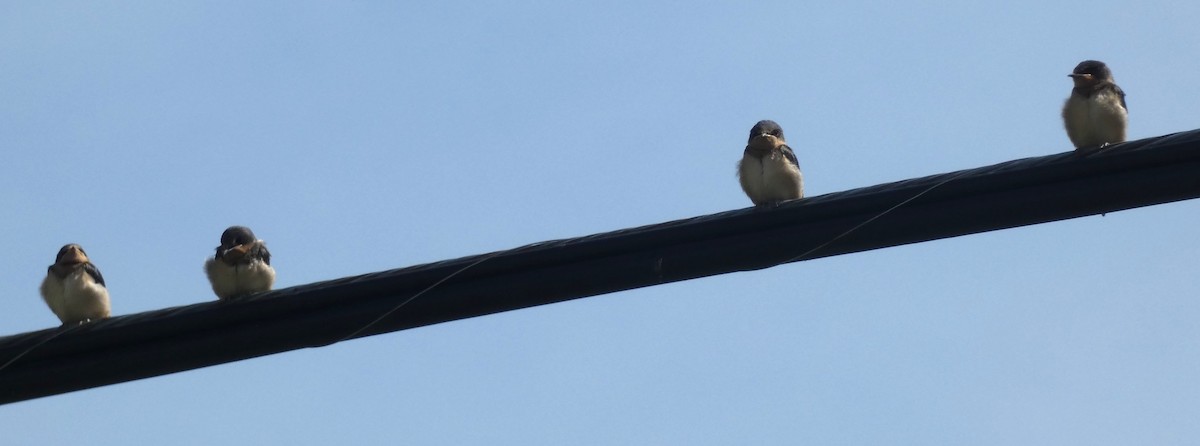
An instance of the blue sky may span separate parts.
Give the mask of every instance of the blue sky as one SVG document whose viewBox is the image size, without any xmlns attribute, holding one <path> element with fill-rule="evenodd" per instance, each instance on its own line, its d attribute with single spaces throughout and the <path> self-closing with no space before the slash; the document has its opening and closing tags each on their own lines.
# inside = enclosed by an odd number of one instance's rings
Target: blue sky
<svg viewBox="0 0 1200 446">
<path fill-rule="evenodd" d="M 1106 61 L 1128 96 L 1132 140 L 1197 128 L 1197 2 L 805 3 L 477 2 L 401 5 L 379 2 L 8 2 L 0 4 L 0 200 L 4 253 L 0 258 L 0 335 L 57 326 L 36 289 L 61 244 L 80 242 L 107 278 L 116 316 L 214 299 L 200 267 L 227 225 L 246 224 L 268 243 L 281 287 L 747 207 L 733 172 L 749 129 L 759 118 L 779 121 L 800 158 L 809 196 L 1071 149 L 1058 117 L 1075 63 L 1090 58 Z M 432 326 L 0 407 L 0 430 L 11 444 L 494 444 L 1170 444 L 1200 437 L 1200 310 L 1195 201 L 1172 204 L 695 280 Z"/>
</svg>

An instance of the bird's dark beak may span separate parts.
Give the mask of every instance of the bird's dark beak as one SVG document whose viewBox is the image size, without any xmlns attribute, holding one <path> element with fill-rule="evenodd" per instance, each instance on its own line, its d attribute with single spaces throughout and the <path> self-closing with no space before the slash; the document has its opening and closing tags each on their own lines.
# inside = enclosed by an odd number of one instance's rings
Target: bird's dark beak
<svg viewBox="0 0 1200 446">
<path fill-rule="evenodd" d="M 1076 79 L 1091 79 L 1093 75 L 1087 74 L 1080 74 L 1072 73 L 1067 76 Z"/>
</svg>

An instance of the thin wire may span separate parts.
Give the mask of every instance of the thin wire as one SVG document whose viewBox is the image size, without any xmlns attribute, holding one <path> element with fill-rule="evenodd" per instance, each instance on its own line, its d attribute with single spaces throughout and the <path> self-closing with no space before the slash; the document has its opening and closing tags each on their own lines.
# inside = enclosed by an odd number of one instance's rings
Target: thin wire
<svg viewBox="0 0 1200 446">
<path fill-rule="evenodd" d="M 901 207 L 911 202 L 933 190 L 969 172 L 970 171 L 962 171 L 943 180 L 925 189 L 911 197 L 889 208 L 825 242 L 797 256 L 787 260 L 781 263 L 789 263 L 801 260 L 819 250 L 826 247 L 858 230 L 868 224 Z"/>
<path fill-rule="evenodd" d="M 80 323 L 52 333 L 44 339 L 29 347 L 20 353 L 18 354 L 2 365 L 0 365 L 0 372 L 1 372 L 22 357 L 49 341 L 61 335 L 74 330 L 83 325 L 84 324 Z"/>
<path fill-rule="evenodd" d="M 383 320 L 403 307 L 438 286 L 459 274 L 486 261 L 499 255 L 508 252 L 509 250 L 494 252 L 483 257 L 478 260 L 459 269 L 446 276 L 403 301 L 365 325 L 346 336 L 339 339 L 327 345 L 335 344 L 352 338 Z"/>
</svg>

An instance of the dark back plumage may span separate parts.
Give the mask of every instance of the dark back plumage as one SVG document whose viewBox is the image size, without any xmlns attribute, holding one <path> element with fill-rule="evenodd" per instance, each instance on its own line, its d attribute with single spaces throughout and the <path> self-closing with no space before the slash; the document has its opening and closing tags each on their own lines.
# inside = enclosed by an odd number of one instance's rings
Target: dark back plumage
<svg viewBox="0 0 1200 446">
<path fill-rule="evenodd" d="M 106 287 L 105 281 L 99 269 L 92 263 L 88 262 L 81 265 L 84 271 L 92 278 L 94 282 L 102 286 Z"/>
</svg>

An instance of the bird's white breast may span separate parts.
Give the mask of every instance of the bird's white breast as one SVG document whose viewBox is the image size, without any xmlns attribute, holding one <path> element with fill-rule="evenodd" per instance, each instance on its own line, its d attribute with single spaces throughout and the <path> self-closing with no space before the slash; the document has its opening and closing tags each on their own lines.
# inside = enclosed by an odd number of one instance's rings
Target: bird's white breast
<svg viewBox="0 0 1200 446">
<path fill-rule="evenodd" d="M 49 273 L 41 285 L 41 292 L 44 299 L 50 308 L 63 323 L 68 323 L 107 318 L 110 314 L 110 302 L 108 293 L 105 287 L 97 283 L 81 268 L 73 271 L 65 277 L 61 279 Z"/>
<path fill-rule="evenodd" d="M 753 202 L 757 204 L 798 198 L 802 197 L 802 177 L 798 168 L 790 162 L 779 151 L 774 151 L 760 159 L 746 154 L 739 165 L 739 179 L 744 190 Z"/>
<path fill-rule="evenodd" d="M 1112 91 L 1105 90 L 1096 93 L 1089 97 L 1071 95 L 1064 108 L 1064 119 L 1068 135 L 1075 146 L 1081 148 L 1101 145 L 1105 143 L 1117 143 L 1125 141 L 1125 129 L 1127 125 L 1127 112 L 1120 104 L 1121 98 Z"/>
<path fill-rule="evenodd" d="M 275 273 L 271 266 L 260 260 L 255 259 L 248 263 L 240 263 L 233 265 L 209 257 L 205 264 L 205 269 L 215 294 L 222 299 L 228 299 L 234 297 L 266 291 L 272 289 Z"/>
</svg>

